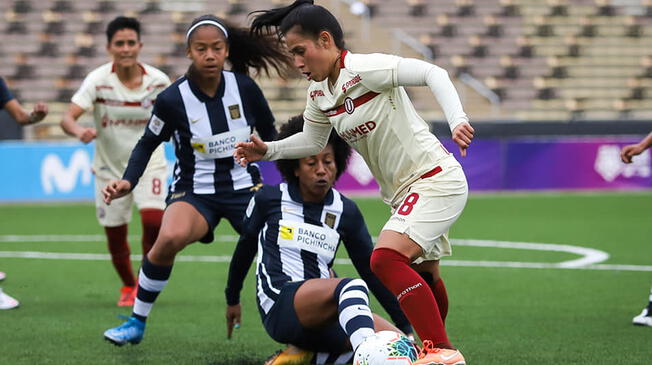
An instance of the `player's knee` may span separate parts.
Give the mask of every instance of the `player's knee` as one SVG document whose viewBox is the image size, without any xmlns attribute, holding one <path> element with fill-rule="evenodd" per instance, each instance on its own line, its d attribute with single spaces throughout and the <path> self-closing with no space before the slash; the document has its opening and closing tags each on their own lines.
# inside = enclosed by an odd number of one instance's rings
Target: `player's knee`
<svg viewBox="0 0 652 365">
<path fill-rule="evenodd" d="M 370 259 L 370 267 L 373 273 L 378 276 L 380 275 L 382 266 L 383 266 L 383 260 L 382 255 L 378 254 L 378 250 L 373 250 Z"/>
<path fill-rule="evenodd" d="M 188 234 L 183 229 L 173 228 L 163 229 L 160 231 L 155 244 L 159 250 L 166 252 L 172 253 L 176 253 L 182 250 L 188 243 Z"/>
</svg>

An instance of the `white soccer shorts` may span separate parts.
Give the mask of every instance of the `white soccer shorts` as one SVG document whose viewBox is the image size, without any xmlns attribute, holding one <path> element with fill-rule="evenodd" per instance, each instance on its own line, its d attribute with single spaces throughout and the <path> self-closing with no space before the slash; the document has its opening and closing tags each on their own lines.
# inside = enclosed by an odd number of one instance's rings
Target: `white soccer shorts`
<svg viewBox="0 0 652 365">
<path fill-rule="evenodd" d="M 382 230 L 390 230 L 406 234 L 423 249 L 423 255 L 417 258 L 413 263 L 417 264 L 426 261 L 439 260 L 442 256 L 451 256 L 452 250 L 448 235 L 449 229 L 462 213 L 468 197 L 468 189 L 462 168 L 458 165 L 443 167 L 442 171 L 432 176 L 417 180 L 397 199 L 398 203 L 392 207 L 392 215 Z"/>
<path fill-rule="evenodd" d="M 163 210 L 166 206 L 165 200 L 167 195 L 167 168 L 163 167 L 154 169 L 146 169 L 134 190 L 129 194 L 121 198 L 112 201 L 110 205 L 105 204 L 103 200 L 102 189 L 107 186 L 110 181 L 121 177 L 108 178 L 95 176 L 95 192 L 96 214 L 98 220 L 101 225 L 105 227 L 113 227 L 123 225 L 130 222 L 132 214 L 132 206 L 134 202 L 139 210 L 146 209 L 158 209 Z"/>
</svg>

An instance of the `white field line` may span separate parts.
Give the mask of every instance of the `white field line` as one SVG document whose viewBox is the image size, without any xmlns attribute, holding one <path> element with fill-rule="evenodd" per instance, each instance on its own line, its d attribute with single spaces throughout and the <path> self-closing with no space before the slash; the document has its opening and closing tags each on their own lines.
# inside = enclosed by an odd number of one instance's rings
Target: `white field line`
<svg viewBox="0 0 652 365">
<path fill-rule="evenodd" d="M 652 266 L 636 265 L 598 264 L 610 258 L 608 254 L 599 250 L 578 246 L 542 243 L 515 242 L 482 240 L 453 240 L 454 246 L 463 246 L 486 247 L 565 252 L 582 256 L 577 259 L 556 263 L 514 262 L 508 261 L 470 261 L 443 259 L 442 266 L 482 267 L 523 268 L 546 269 L 580 269 L 626 271 L 652 271 Z M 0 257 L 10 258 L 44 259 L 67 260 L 110 260 L 110 256 L 106 254 L 38 252 L 32 251 L 0 251 Z M 105 242 L 105 235 L 0 235 L 0 243 L 6 242 Z M 230 262 L 231 256 L 199 256 L 179 255 L 176 260 L 180 262 Z M 238 237 L 234 235 L 218 235 L 215 242 L 235 242 Z M 350 264 L 349 259 L 335 259 L 337 264 Z M 139 236 L 133 235 L 129 237 L 133 241 L 139 240 Z M 140 260 L 140 255 L 131 255 L 134 261 Z"/>
</svg>

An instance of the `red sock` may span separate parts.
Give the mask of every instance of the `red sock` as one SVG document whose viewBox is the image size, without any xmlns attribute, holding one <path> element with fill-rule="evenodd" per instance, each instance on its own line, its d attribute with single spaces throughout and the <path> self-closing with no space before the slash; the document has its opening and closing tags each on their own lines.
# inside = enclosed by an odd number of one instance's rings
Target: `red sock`
<svg viewBox="0 0 652 365">
<path fill-rule="evenodd" d="M 162 219 L 164 211 L 159 209 L 141 209 L 140 212 L 143 232 L 142 237 L 142 246 L 143 256 L 145 256 L 153 246 L 157 238 L 161 224 Z"/>
<path fill-rule="evenodd" d="M 130 260 L 130 251 L 127 239 L 127 224 L 115 227 L 104 227 L 108 240 L 108 248 L 112 258 L 112 263 L 121 279 L 124 286 L 135 286 L 136 282 L 133 273 Z"/>
<path fill-rule="evenodd" d="M 447 295 L 446 288 L 442 279 L 440 278 L 435 282 L 433 282 L 433 276 L 430 272 L 424 271 L 426 272 L 418 272 L 428 285 L 432 291 L 439 308 L 441 317 L 445 325 L 446 318 L 448 310 L 448 299 Z"/>
<path fill-rule="evenodd" d="M 448 308 L 448 300 L 446 288 L 442 279 L 440 278 L 435 282 L 430 284 L 430 287 L 433 293 L 439 308 L 440 314 L 444 324 L 447 316 Z"/>
<path fill-rule="evenodd" d="M 387 248 L 374 249 L 371 258 L 371 269 L 386 287 L 396 296 L 402 309 L 422 341 L 429 340 L 437 347 L 452 347 L 447 336 L 437 303 L 429 286 L 420 275 L 409 266 L 409 259 L 395 250 Z"/>
</svg>

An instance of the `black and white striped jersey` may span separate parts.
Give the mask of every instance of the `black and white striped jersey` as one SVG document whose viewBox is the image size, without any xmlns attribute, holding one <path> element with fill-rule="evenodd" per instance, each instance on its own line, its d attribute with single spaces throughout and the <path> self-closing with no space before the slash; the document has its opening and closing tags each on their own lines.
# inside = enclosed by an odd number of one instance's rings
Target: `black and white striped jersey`
<svg viewBox="0 0 652 365">
<path fill-rule="evenodd" d="M 395 298 L 371 271 L 370 260 L 373 244 L 362 215 L 354 202 L 340 194 L 336 189 L 331 189 L 322 203 L 303 202 L 298 185 L 284 183 L 274 186 L 265 186 L 252 198 L 246 212 L 243 232 L 231 262 L 226 292 L 228 305 L 238 304 L 243 281 L 256 253 L 258 253 L 256 273 L 257 279 L 257 301 L 261 313 L 267 314 L 277 299 L 281 289 L 287 282 L 330 277 L 329 270 L 333 264 L 340 242 L 344 243 L 349 256 L 360 276 L 367 284 L 373 293 L 400 328 L 409 329 L 409 323 L 401 311 Z"/>
<path fill-rule="evenodd" d="M 257 164 L 251 164 L 245 168 L 234 162 L 232 155 L 236 142 L 248 140 L 253 128 L 257 130 L 262 139 L 268 141 L 275 137 L 274 119 L 261 90 L 252 79 L 245 75 L 231 72 L 223 71 L 221 81 L 215 96 L 211 97 L 202 92 L 197 85 L 184 76 L 180 78 L 158 95 L 152 114 L 144 134 L 134 149 L 123 177 L 134 186 L 146 167 L 151 151 L 159 144 L 172 138 L 177 159 L 173 173 L 173 181 L 170 187 L 170 192 L 188 191 L 198 194 L 210 194 L 228 192 L 251 187 L 262 181 Z"/>
</svg>

